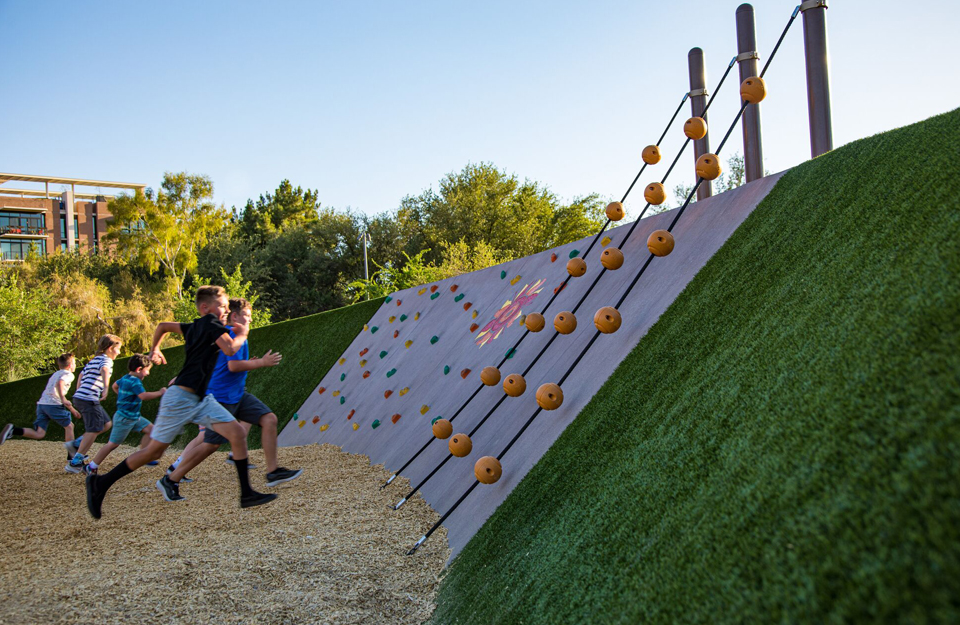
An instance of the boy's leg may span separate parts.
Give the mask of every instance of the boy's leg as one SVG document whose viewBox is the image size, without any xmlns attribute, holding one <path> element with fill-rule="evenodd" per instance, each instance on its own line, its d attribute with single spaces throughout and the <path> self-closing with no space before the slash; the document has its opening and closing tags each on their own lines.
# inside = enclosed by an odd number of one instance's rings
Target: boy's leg
<svg viewBox="0 0 960 625">
<path fill-rule="evenodd" d="M 200 430 L 197 436 L 191 440 L 171 466 L 167 469 L 167 473 L 169 474 L 178 468 L 183 459 L 198 446 L 204 442 L 205 432 L 206 428 L 204 426 L 200 426 Z"/>
<path fill-rule="evenodd" d="M 205 443 L 195 446 L 193 450 L 183 456 L 178 467 L 173 471 L 166 475 L 172 483 L 177 483 L 185 477 L 190 471 L 201 463 L 208 457 L 217 451 L 219 447 L 219 443 Z"/>
<path fill-rule="evenodd" d="M 237 407 L 235 415 L 241 422 L 258 424 L 261 428 L 261 441 L 267 465 L 267 486 L 274 486 L 297 478 L 302 474 L 302 470 L 291 470 L 278 465 L 278 446 L 277 442 L 278 428 L 278 421 L 276 416 L 268 406 L 250 393 L 244 393 Z"/>
<path fill-rule="evenodd" d="M 85 432 L 78 447 L 77 452 L 81 456 L 85 455 L 95 441 L 98 435 L 111 428 L 112 423 L 109 415 L 105 410 L 98 402 L 93 402 L 82 400 L 77 400 L 76 404 L 83 418 L 85 428 Z"/>
<path fill-rule="evenodd" d="M 140 446 L 139 444 L 140 449 L 144 449 L 150 441 L 150 434 L 153 428 L 151 423 L 150 425 L 149 422 L 147 426 L 140 430 L 143 435 L 141 439 Z"/>
<path fill-rule="evenodd" d="M 14 427 L 12 430 L 13 435 L 36 440 L 40 440 L 44 438 L 46 433 L 46 429 L 18 428 Z"/>
<path fill-rule="evenodd" d="M 96 469 L 108 456 L 111 452 L 120 445 L 110 441 L 100 448 L 100 449 L 90 464 L 92 468 Z"/>
<path fill-rule="evenodd" d="M 250 487 L 246 443 L 246 434 L 244 430 L 229 412 L 214 399 L 212 395 L 207 395 L 201 403 L 199 414 L 199 418 L 204 420 L 206 425 L 213 428 L 215 432 L 227 438 L 231 445 L 240 485 L 241 497 L 241 507 L 249 507 L 264 504 L 276 498 L 274 494 L 266 494 L 255 491 Z"/>
<path fill-rule="evenodd" d="M 267 473 L 272 473 L 276 471 L 278 467 L 277 446 L 277 418 L 275 414 L 271 412 L 261 416 L 259 420 L 259 424 L 261 428 L 261 443 L 266 461 Z"/>
<path fill-rule="evenodd" d="M 137 451 L 101 477 L 95 474 L 88 475 L 86 482 L 87 500 L 88 509 L 92 517 L 98 520 L 101 516 L 101 510 L 102 502 L 107 491 L 114 483 L 152 460 L 159 459 L 170 444 L 151 439 L 150 443 L 145 449 Z"/>
</svg>

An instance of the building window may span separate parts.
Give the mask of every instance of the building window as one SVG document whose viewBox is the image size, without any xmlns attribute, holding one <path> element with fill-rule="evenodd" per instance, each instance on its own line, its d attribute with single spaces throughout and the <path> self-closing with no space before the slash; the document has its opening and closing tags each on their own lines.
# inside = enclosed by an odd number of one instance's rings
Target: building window
<svg viewBox="0 0 960 625">
<path fill-rule="evenodd" d="M 24 234 L 38 236 L 46 235 L 45 220 L 45 213 L 39 213 L 15 212 L 9 211 L 2 211 L 0 214 L 0 234 Z"/>
<path fill-rule="evenodd" d="M 65 250 L 67 238 L 67 221 L 65 215 L 61 214 L 60 217 L 60 237 Z"/>
<path fill-rule="evenodd" d="M 0 256 L 4 261 L 17 260 L 23 260 L 32 249 L 41 255 L 46 255 L 45 239 L 30 240 L 28 239 L 14 239 L 4 238 L 0 240 Z"/>
<path fill-rule="evenodd" d="M 73 228 L 74 234 L 74 238 L 77 243 L 79 243 L 79 223 L 78 216 L 75 215 L 74 218 Z"/>
</svg>

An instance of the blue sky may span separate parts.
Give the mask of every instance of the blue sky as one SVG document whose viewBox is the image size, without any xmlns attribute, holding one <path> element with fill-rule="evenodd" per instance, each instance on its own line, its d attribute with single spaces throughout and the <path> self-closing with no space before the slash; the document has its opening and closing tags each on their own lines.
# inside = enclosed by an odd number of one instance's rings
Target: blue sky
<svg viewBox="0 0 960 625">
<path fill-rule="evenodd" d="M 564 200 L 593 192 L 618 200 L 639 168 L 641 148 L 654 141 L 687 88 L 687 51 L 697 45 L 706 51 L 709 84 L 714 86 L 736 51 L 734 14 L 739 2 L 486 2 L 482 3 L 318 2 L 46 2 L 0 0 L 0 55 L 5 61 L 0 171 L 139 182 L 157 187 L 165 169 L 207 174 L 214 180 L 217 202 L 239 206 L 288 178 L 295 184 L 319 190 L 322 204 L 372 214 L 396 208 L 404 195 L 417 194 L 469 162 L 489 161 L 512 174 L 542 182 Z M 835 146 L 960 106 L 954 46 L 960 20 L 954 7 L 940 0 L 905 5 L 891 0 L 834 1 L 828 13 Z M 798 18 L 767 75 L 769 94 L 761 109 L 765 166 L 775 172 L 809 159 L 801 22 Z M 760 56 L 763 63 L 795 6 L 792 2 L 755 1 Z M 715 146 L 739 105 L 735 80 L 729 80 L 711 110 L 712 141 Z M 686 108 L 662 148 L 667 162 L 680 146 Z M 684 160 L 668 186 L 693 179 L 692 156 Z M 667 163 L 651 169 L 641 182 L 660 178 Z M 642 209 L 642 195 L 635 191 L 627 213 Z M 724 154 L 742 149 L 738 129 Z"/>
</svg>

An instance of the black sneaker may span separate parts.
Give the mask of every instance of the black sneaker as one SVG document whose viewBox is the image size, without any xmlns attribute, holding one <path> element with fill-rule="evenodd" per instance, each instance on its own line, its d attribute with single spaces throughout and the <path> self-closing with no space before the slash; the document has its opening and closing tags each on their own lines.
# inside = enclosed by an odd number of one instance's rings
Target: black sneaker
<svg viewBox="0 0 960 625">
<path fill-rule="evenodd" d="M 244 496 L 241 497 L 241 508 L 247 508 L 262 505 L 270 502 L 277 498 L 277 494 L 269 494 L 252 491 L 250 495 Z"/>
<path fill-rule="evenodd" d="M 1 445 L 12 436 L 13 425 L 9 423 L 3 427 L 2 431 L 0 431 L 0 445 Z"/>
<path fill-rule="evenodd" d="M 98 478 L 95 474 L 87 475 L 86 484 L 86 490 L 88 511 L 94 519 L 100 519 L 102 503 L 106 492 L 102 492 L 98 486 Z"/>
<path fill-rule="evenodd" d="M 165 475 L 161 479 L 156 482 L 156 487 L 163 495 L 166 501 L 171 502 L 186 499 L 179 494 L 178 484 L 173 482 Z"/>
<path fill-rule="evenodd" d="M 192 483 L 194 480 L 184 475 L 177 484 Z M 172 465 L 166 470 L 166 476 L 170 476 L 175 470 Z"/>
<path fill-rule="evenodd" d="M 275 471 L 266 474 L 267 481 L 266 486 L 270 487 L 296 479 L 298 477 L 302 474 L 302 470 L 290 470 L 279 466 Z"/>
</svg>

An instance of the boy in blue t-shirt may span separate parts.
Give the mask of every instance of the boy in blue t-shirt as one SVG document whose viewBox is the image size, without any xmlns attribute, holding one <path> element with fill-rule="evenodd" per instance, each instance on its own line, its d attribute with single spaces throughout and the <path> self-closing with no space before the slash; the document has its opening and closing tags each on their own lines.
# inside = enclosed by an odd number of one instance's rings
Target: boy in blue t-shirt
<svg viewBox="0 0 960 625">
<path fill-rule="evenodd" d="M 132 431 L 138 431 L 144 434 L 139 447 L 143 449 L 149 441 L 153 425 L 140 414 L 142 402 L 160 398 L 164 395 L 166 387 L 150 393 L 143 387 L 143 379 L 149 375 L 153 363 L 145 355 L 135 354 L 130 359 L 128 365 L 129 373 L 113 384 L 112 388 L 117 394 L 117 408 L 113 420 L 113 426 L 108 443 L 101 448 L 95 457 L 87 466 L 87 473 L 96 473 L 99 466 L 113 450 L 121 445 Z"/>
<path fill-rule="evenodd" d="M 220 354 L 206 392 L 211 395 L 238 420 L 247 432 L 252 425 L 259 425 L 262 429 L 261 439 L 267 466 L 266 484 L 271 487 L 294 479 L 302 475 L 302 470 L 293 470 L 278 466 L 277 449 L 277 416 L 261 400 L 245 390 L 245 383 L 248 372 L 258 368 L 275 366 L 281 362 L 281 355 L 270 351 L 260 358 L 250 359 L 248 342 L 233 355 Z M 178 464 L 170 469 L 162 480 L 167 500 L 181 499 L 177 486 L 190 470 L 212 454 L 228 440 L 207 427 L 202 443 L 191 452 L 185 454 Z M 252 305 L 244 298 L 230 299 L 228 323 L 239 323 L 248 327 L 252 317 Z"/>
</svg>

